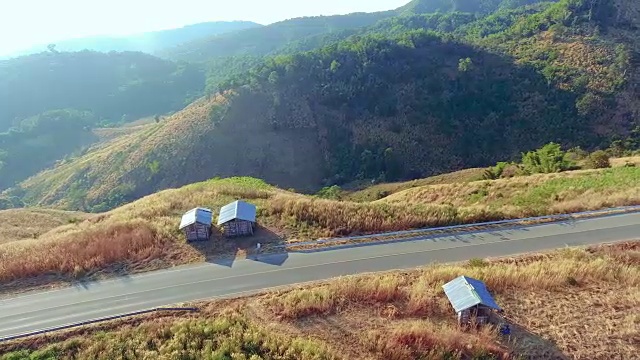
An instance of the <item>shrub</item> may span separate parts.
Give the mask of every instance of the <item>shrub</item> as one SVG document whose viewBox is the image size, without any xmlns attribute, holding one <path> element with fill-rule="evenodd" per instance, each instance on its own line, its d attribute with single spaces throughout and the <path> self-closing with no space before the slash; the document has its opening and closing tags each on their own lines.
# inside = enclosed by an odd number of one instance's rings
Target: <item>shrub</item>
<svg viewBox="0 0 640 360">
<path fill-rule="evenodd" d="M 509 164 L 505 162 L 497 162 L 496 166 L 488 168 L 483 175 L 483 179 L 488 180 L 492 180 L 500 178 L 504 170 Z"/>
<path fill-rule="evenodd" d="M 609 156 L 606 152 L 602 150 L 598 150 L 589 155 L 586 160 L 586 167 L 593 169 L 609 168 L 611 165 Z"/>
<path fill-rule="evenodd" d="M 573 161 L 575 162 L 580 161 L 586 159 L 589 155 L 589 153 L 580 147 L 579 146 L 571 149 L 567 151 L 566 156 L 566 157 L 569 161 Z"/>
<path fill-rule="evenodd" d="M 527 174 L 546 173 L 555 173 L 565 171 L 571 168 L 572 164 L 567 157 L 565 152 L 563 152 L 560 145 L 552 142 L 535 151 L 533 151 L 523 154 L 522 159 L 522 163 L 524 170 Z"/>
<path fill-rule="evenodd" d="M 341 199 L 342 191 L 342 190 L 339 186 L 335 185 L 334 186 L 322 188 L 316 195 L 317 196 L 321 198 L 328 199 L 337 200 Z"/>
</svg>

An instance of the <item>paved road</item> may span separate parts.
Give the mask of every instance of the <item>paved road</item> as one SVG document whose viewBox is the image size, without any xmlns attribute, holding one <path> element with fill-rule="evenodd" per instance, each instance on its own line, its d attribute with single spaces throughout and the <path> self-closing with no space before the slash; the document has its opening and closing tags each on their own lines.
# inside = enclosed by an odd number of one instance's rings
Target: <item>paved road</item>
<svg viewBox="0 0 640 360">
<path fill-rule="evenodd" d="M 452 236 L 418 238 L 400 243 L 350 248 L 312 253 L 293 253 L 254 260 L 239 260 L 232 263 L 208 264 L 189 266 L 59 290 L 27 295 L 15 298 L 0 300 L 0 338 L 73 323 L 187 301 L 238 294 L 267 288 L 364 272 L 411 268 L 434 262 L 458 261 L 476 257 L 501 256 L 562 247 L 628 240 L 640 238 L 640 213 L 635 213 L 608 217 L 543 225 L 517 229 Z"/>
</svg>

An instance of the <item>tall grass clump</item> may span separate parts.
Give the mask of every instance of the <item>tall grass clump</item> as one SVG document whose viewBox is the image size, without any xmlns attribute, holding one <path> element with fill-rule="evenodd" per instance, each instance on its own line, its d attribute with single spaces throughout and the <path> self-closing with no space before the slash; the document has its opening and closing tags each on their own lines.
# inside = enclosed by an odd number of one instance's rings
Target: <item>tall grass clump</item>
<svg viewBox="0 0 640 360">
<path fill-rule="evenodd" d="M 286 196 L 278 196 L 270 200 L 268 208 L 263 212 L 267 216 L 272 217 L 275 222 L 289 228 L 294 228 L 303 224 L 309 227 L 319 229 L 326 236 L 336 236 L 352 234 L 391 231 L 423 227 L 447 225 L 458 221 L 458 210 L 451 206 L 408 206 L 380 203 L 365 203 L 343 202 L 320 199 Z"/>
<path fill-rule="evenodd" d="M 484 261 L 480 267 L 470 264 L 439 266 L 431 266 L 409 275 L 395 272 L 378 276 L 353 276 L 335 280 L 321 287 L 289 291 L 280 296 L 269 298 L 267 305 L 278 316 L 289 319 L 299 319 L 307 316 L 331 314 L 354 307 L 374 308 L 379 305 L 394 304 L 404 316 L 417 317 L 443 318 L 451 314 L 451 306 L 443 294 L 442 285 L 463 274 L 483 281 L 492 293 L 498 295 L 533 289 L 541 291 L 559 291 L 569 286 L 573 287 L 606 282 L 635 286 L 640 286 L 640 269 L 633 260 L 638 258 L 637 251 L 627 251 L 624 256 L 619 253 L 593 253 L 583 249 L 568 249 L 555 252 L 551 255 L 530 258 L 522 264 L 514 260 Z"/>
<path fill-rule="evenodd" d="M 160 360 L 187 359 L 290 360 L 330 360 L 339 358 L 320 343 L 302 338 L 290 338 L 270 332 L 251 323 L 247 319 L 237 315 L 232 317 L 227 315 L 216 319 L 204 319 L 157 323 L 146 323 L 138 327 L 127 327 L 116 332 L 97 334 L 67 340 L 58 344 L 34 351 L 26 350 L 1 355 L 0 360 L 29 359 L 94 359 L 98 360 L 125 359 L 156 359 Z"/>
<path fill-rule="evenodd" d="M 490 326 L 473 333 L 464 333 L 458 328 L 443 324 L 439 325 L 429 321 L 411 321 L 399 324 L 391 332 L 372 332 L 364 339 L 370 350 L 379 353 L 387 360 L 439 359 L 508 359 L 508 350 L 497 345 L 497 334 Z"/>
<path fill-rule="evenodd" d="M 620 283 L 630 286 L 637 286 L 640 282 L 640 268 L 615 261 L 610 257 L 598 254 L 591 254 L 583 249 L 566 249 L 558 252 L 548 258 L 544 258 L 515 266 L 507 262 L 493 262 L 481 267 L 458 266 L 432 267 L 424 271 L 418 281 L 438 288 L 445 283 L 462 274 L 484 281 L 490 291 L 498 293 L 507 293 L 515 289 L 522 290 L 534 288 L 538 290 L 554 290 L 566 286 L 568 279 L 572 278 L 577 280 L 579 284 L 602 281 Z"/>
<path fill-rule="evenodd" d="M 143 221 L 134 221 L 129 223 L 121 223 L 93 228 L 87 231 L 79 233 L 73 233 L 63 238 L 45 242 L 25 241 L 0 247 L 0 282 L 10 282 L 15 280 L 31 278 L 46 274 L 53 274 L 68 279 L 81 277 L 90 272 L 107 268 L 116 264 L 121 264 L 126 267 L 134 267 L 151 259 L 161 258 L 171 250 L 171 245 L 157 236 L 155 230 Z"/>
<path fill-rule="evenodd" d="M 270 297 L 266 302 L 269 308 L 279 317 L 285 319 L 297 319 L 310 316 L 334 314 L 338 309 L 345 309 L 351 306 L 373 306 L 391 303 L 404 300 L 406 296 L 404 289 L 405 279 L 394 275 L 387 276 L 351 277 L 343 279 L 337 279 L 325 286 L 309 289 L 292 290 L 281 295 Z"/>
</svg>

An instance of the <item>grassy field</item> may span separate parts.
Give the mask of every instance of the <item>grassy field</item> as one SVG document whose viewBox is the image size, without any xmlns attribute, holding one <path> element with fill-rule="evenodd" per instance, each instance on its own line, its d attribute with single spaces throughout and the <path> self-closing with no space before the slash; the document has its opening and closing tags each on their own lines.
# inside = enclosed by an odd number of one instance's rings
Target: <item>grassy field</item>
<svg viewBox="0 0 640 360">
<path fill-rule="evenodd" d="M 640 170 L 634 166 L 627 168 L 615 168 L 603 170 L 583 170 L 552 174 L 540 174 L 524 177 L 442 185 L 415 188 L 399 192 L 378 201 L 388 204 L 434 204 L 471 208 L 478 207 L 488 211 L 501 213 L 506 217 L 539 215 L 546 212 L 563 213 L 634 203 L 640 196 Z"/>
<path fill-rule="evenodd" d="M 278 189 L 257 179 L 247 178 L 216 179 L 154 194 L 104 214 L 98 214 L 84 221 L 70 223 L 53 229 L 35 239 L 0 244 L 0 281 L 5 291 L 45 284 L 73 282 L 80 278 L 92 278 L 157 269 L 185 263 L 201 262 L 211 258 L 230 255 L 241 257 L 259 241 L 264 244 L 266 252 L 278 245 L 323 237 L 333 237 L 432 227 L 583 210 L 593 210 L 605 207 L 640 204 L 640 167 L 619 167 L 614 169 L 582 171 L 499 180 L 422 186 L 402 191 L 373 202 L 338 201 L 315 198 Z M 255 237 L 234 241 L 224 240 L 216 233 L 213 240 L 205 244 L 187 245 L 178 229 L 181 214 L 197 205 L 217 210 L 223 205 L 237 199 L 244 199 L 258 205 L 259 229 Z"/>
<path fill-rule="evenodd" d="M 90 217 L 90 214 L 49 209 L 12 209 L 8 210 L 0 211 L 0 244 L 38 238 L 49 231 L 58 227 L 83 221 Z"/>
<path fill-rule="evenodd" d="M 29 339 L 0 344 L 0 359 L 108 359 L 117 358 L 140 359 L 368 359 L 400 360 L 419 359 L 631 359 L 636 357 L 640 300 L 640 240 L 630 242 L 586 248 L 570 248 L 548 253 L 498 259 L 474 259 L 468 262 L 446 265 L 436 265 L 410 271 L 399 271 L 340 278 L 329 281 L 263 293 L 248 297 L 183 305 L 198 307 L 201 311 L 185 315 L 157 314 L 116 321 Z M 441 288 L 444 283 L 462 274 L 483 280 L 505 312 L 504 320 L 512 326 L 511 338 L 500 336 L 494 326 L 465 330 L 457 327 L 454 313 Z"/>
<path fill-rule="evenodd" d="M 386 183 L 370 186 L 360 190 L 347 192 L 345 195 L 345 200 L 360 202 L 375 201 L 397 192 L 421 186 L 446 184 L 461 183 L 466 183 L 481 180 L 485 169 L 481 168 L 473 168 L 459 171 L 406 182 Z"/>
</svg>

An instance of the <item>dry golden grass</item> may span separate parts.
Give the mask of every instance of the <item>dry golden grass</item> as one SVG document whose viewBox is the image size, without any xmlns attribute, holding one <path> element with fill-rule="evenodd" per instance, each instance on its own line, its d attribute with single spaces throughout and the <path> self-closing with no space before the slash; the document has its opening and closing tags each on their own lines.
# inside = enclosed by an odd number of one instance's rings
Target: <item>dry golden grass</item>
<svg viewBox="0 0 640 360">
<path fill-rule="evenodd" d="M 241 298 L 184 305 L 199 307 L 200 312 L 183 315 L 149 315 L 97 325 L 46 336 L 0 344 L 0 360 L 48 355 L 57 359 L 119 357 L 118 349 L 124 349 L 130 359 L 145 358 L 170 359 L 180 354 L 192 358 L 225 358 L 220 354 L 226 350 L 238 352 L 234 359 L 252 359 L 250 354 L 258 354 L 264 359 L 378 359 L 382 360 L 449 359 L 636 359 L 640 329 L 637 325 L 640 306 L 640 240 L 588 248 L 571 248 L 548 253 L 448 265 L 432 266 L 422 269 L 347 277 L 316 284 Z M 494 326 L 463 330 L 457 327 L 454 313 L 440 286 L 461 274 L 483 279 L 505 312 L 504 320 L 512 324 L 511 338 L 500 336 Z"/>
<path fill-rule="evenodd" d="M 261 226 L 260 237 L 246 240 L 244 246 L 249 247 L 259 239 L 265 246 L 265 250 L 285 242 L 293 243 L 314 238 L 375 233 L 513 218 L 554 213 L 560 213 L 640 203 L 640 168 L 622 168 L 582 171 L 499 180 L 424 186 L 402 191 L 377 202 L 363 203 L 319 199 L 284 191 L 253 178 L 235 178 L 214 180 L 160 192 L 106 213 L 97 215 L 81 223 L 65 225 L 54 229 L 34 240 L 0 245 L 0 281 L 11 283 L 7 289 L 24 286 L 23 280 L 30 279 L 28 284 L 73 281 L 80 276 L 105 276 L 115 272 L 137 272 L 179 264 L 203 261 L 207 258 L 225 255 L 226 251 L 237 251 L 220 245 L 228 242 L 213 240 L 209 249 L 187 245 L 177 227 L 184 212 L 197 206 L 203 206 L 215 210 L 236 199 L 243 199 L 258 205 L 258 221 Z"/>
<path fill-rule="evenodd" d="M 0 282 L 7 283 L 21 279 L 27 279 L 36 277 L 46 274 L 59 274 L 65 279 L 81 278 L 94 271 L 107 270 L 116 267 L 121 267 L 127 270 L 146 267 L 155 260 L 170 260 L 175 249 L 157 234 L 148 224 L 141 221 L 136 221 L 128 223 L 114 224 L 107 227 L 99 227 L 85 231 L 79 239 L 71 236 L 53 241 L 25 241 L 0 247 Z M 34 252 L 34 248 L 47 249 L 42 251 Z"/>
<path fill-rule="evenodd" d="M 561 353 L 579 359 L 635 358 L 639 333 L 637 313 L 640 309 L 640 241 L 585 249 L 566 249 L 543 255 L 529 255 L 516 258 L 487 261 L 474 261 L 467 264 L 428 267 L 422 270 L 350 277 L 334 280 L 325 284 L 266 295 L 260 299 L 262 305 L 280 321 L 296 324 L 302 334 L 310 334 L 301 327 L 328 317 L 354 322 L 345 327 L 354 327 L 352 336 L 365 336 L 362 341 L 369 351 L 380 354 L 375 358 L 398 359 L 412 359 L 425 354 L 438 358 L 448 351 L 459 350 L 461 358 L 469 358 L 470 353 L 486 352 L 502 357 L 507 346 L 514 355 L 519 354 L 529 358 L 556 358 Z M 511 342 L 502 339 L 490 328 L 470 335 L 454 327 L 455 317 L 440 287 L 446 282 L 462 274 L 483 280 L 506 312 L 506 320 L 513 325 L 513 338 Z M 371 330 L 370 316 L 376 316 L 380 319 Z"/>
<path fill-rule="evenodd" d="M 629 157 L 614 158 L 610 159 L 611 166 L 614 167 L 619 167 L 631 165 L 634 166 L 640 166 L 640 156 L 627 156 Z"/>
<path fill-rule="evenodd" d="M 35 239 L 53 229 L 68 224 L 82 221 L 90 217 L 89 214 L 48 209 L 12 209 L 0 211 L 0 244 L 29 239 Z"/>
<path fill-rule="evenodd" d="M 293 319 L 315 313 L 328 314 L 353 305 L 370 305 L 402 302 L 401 310 L 412 315 L 441 315 L 447 313 L 448 305 L 437 296 L 443 284 L 461 274 L 480 279 L 497 294 L 507 294 L 513 291 L 525 291 L 533 289 L 540 291 L 556 291 L 570 284 L 585 284 L 593 282 L 602 282 L 631 287 L 640 287 L 640 269 L 635 259 L 627 263 L 616 256 L 609 255 L 605 258 L 583 250 L 569 249 L 557 252 L 552 256 L 535 258 L 529 257 L 526 261 L 472 262 L 466 265 L 446 266 L 432 266 L 418 273 L 396 273 L 384 276 L 374 275 L 351 277 L 337 280 L 320 287 L 289 292 L 282 296 L 275 296 L 270 304 L 274 313 L 285 319 Z M 628 251 L 638 256 L 638 246 Z"/>
<path fill-rule="evenodd" d="M 173 320 L 167 319 L 153 320 L 136 326 L 126 325 L 113 332 L 99 334 L 95 333 L 81 337 L 77 337 L 36 350 L 23 349 L 0 355 L 1 360 L 18 359 L 102 359 L 106 360 L 119 359 L 222 359 L 245 360 L 270 359 L 287 360 L 320 360 L 341 359 L 325 346 L 316 341 L 300 338 L 291 338 L 279 334 L 275 334 L 239 315 L 231 313 L 212 319 Z"/>
<path fill-rule="evenodd" d="M 402 322 L 395 327 L 381 331 L 371 331 L 363 341 L 364 345 L 372 352 L 381 354 L 384 359 L 393 360 L 418 359 L 447 359 L 451 358 L 474 359 L 480 359 L 488 357 L 509 359 L 508 350 L 496 345 L 497 339 L 496 333 L 489 328 L 482 329 L 474 333 L 464 334 L 456 327 L 449 324 L 435 324 L 431 321 L 419 320 Z"/>
<path fill-rule="evenodd" d="M 430 185 L 434 185 L 460 183 L 466 183 L 481 180 L 485 169 L 483 168 L 472 168 L 430 177 L 428 178 L 409 181 L 405 182 L 389 183 L 385 183 L 367 187 L 364 189 L 348 193 L 344 199 L 358 202 L 375 201 L 395 193 L 412 188 Z"/>
</svg>

